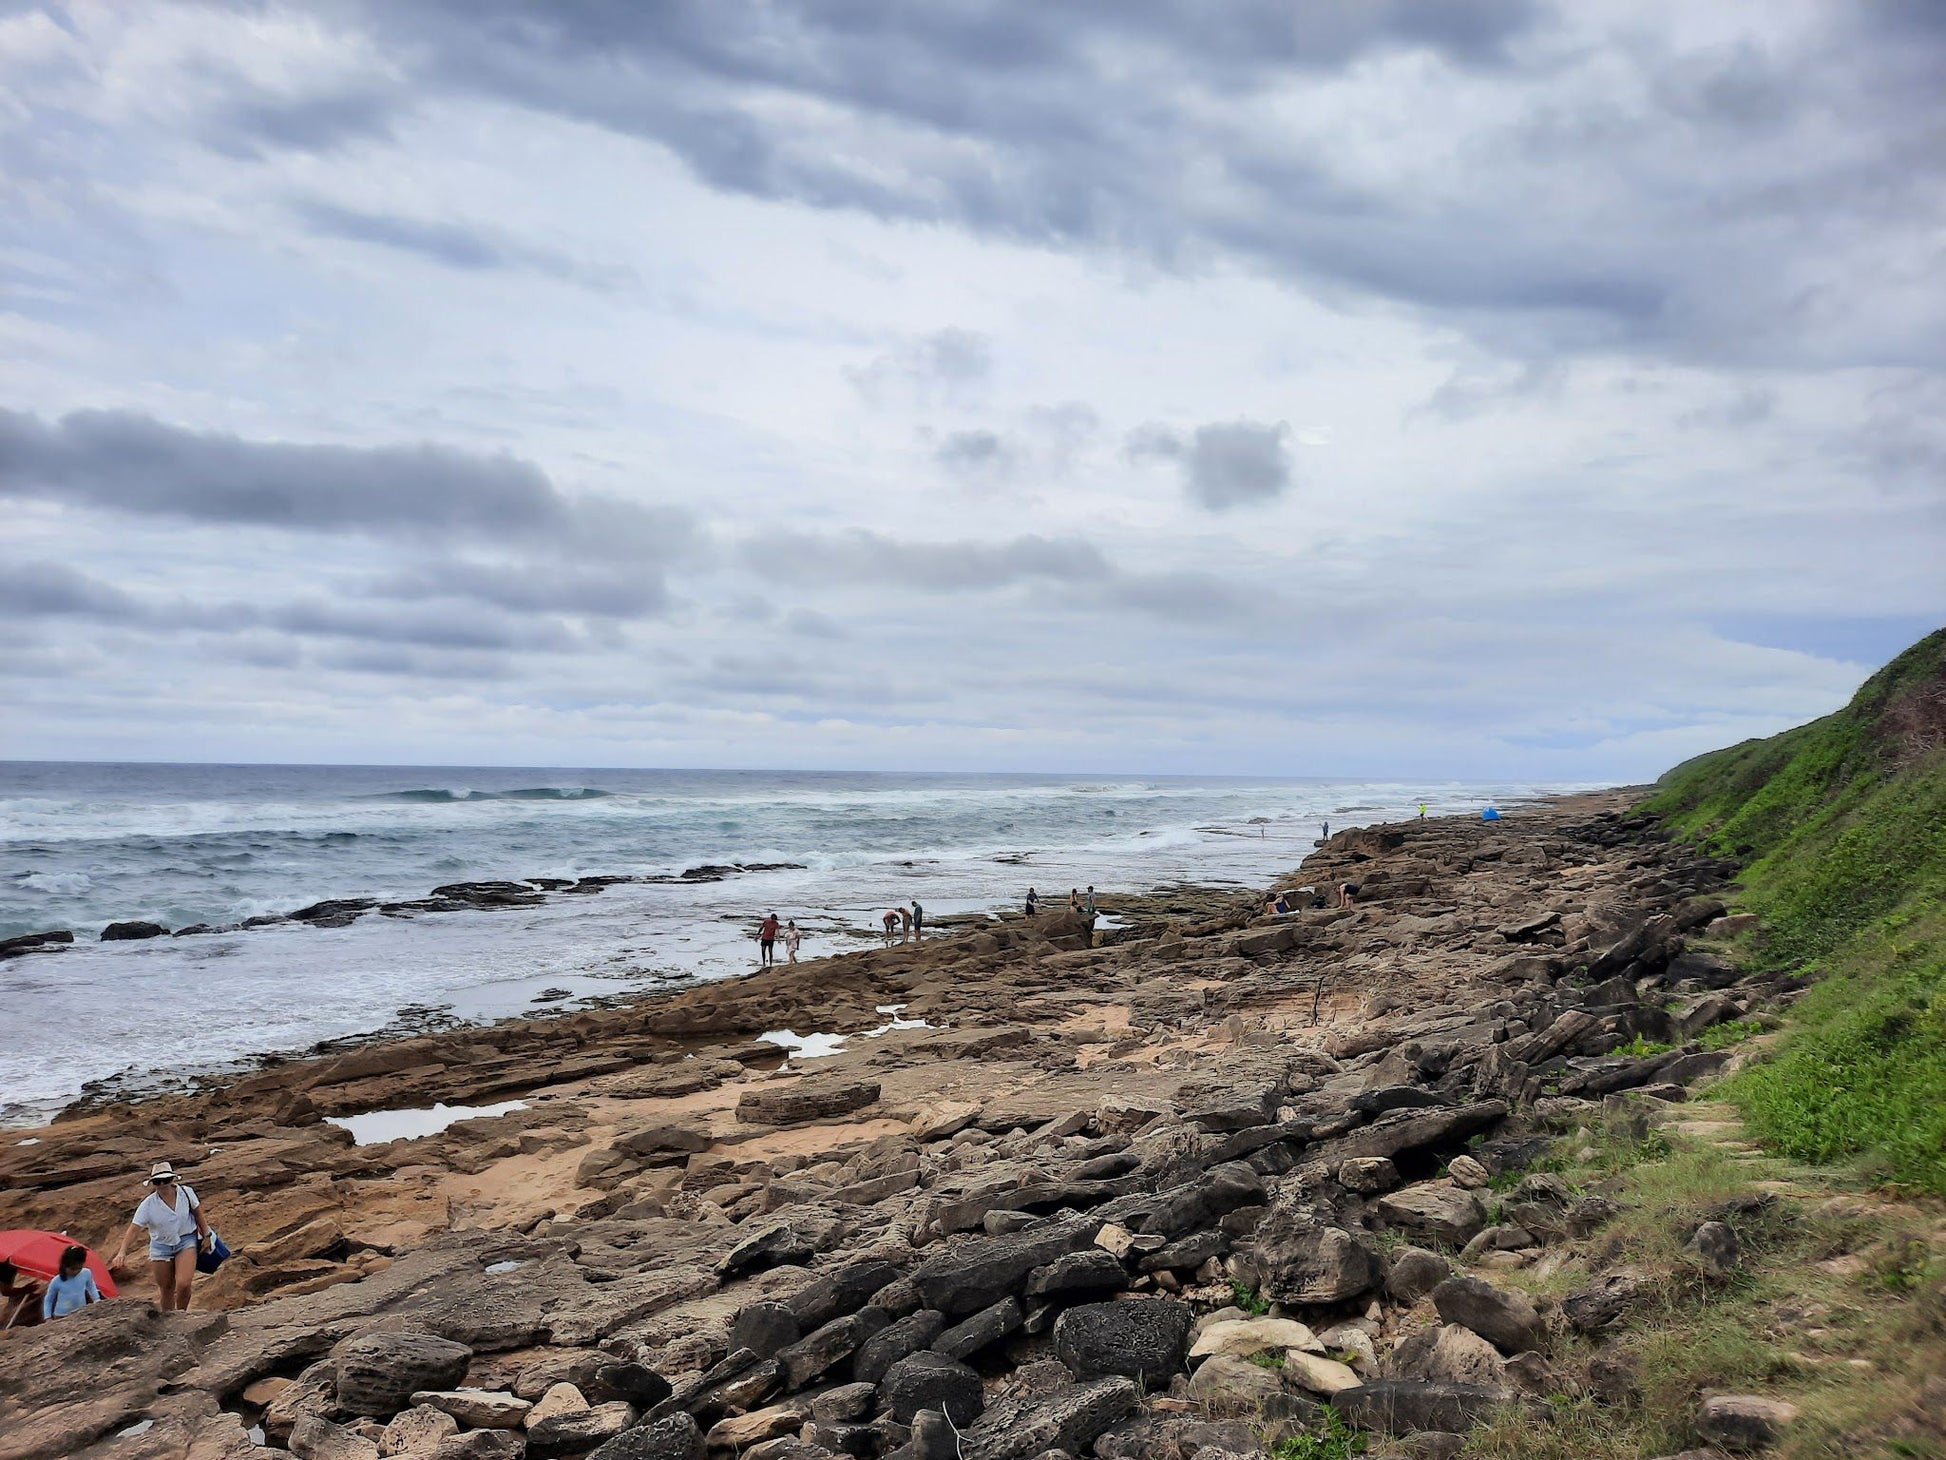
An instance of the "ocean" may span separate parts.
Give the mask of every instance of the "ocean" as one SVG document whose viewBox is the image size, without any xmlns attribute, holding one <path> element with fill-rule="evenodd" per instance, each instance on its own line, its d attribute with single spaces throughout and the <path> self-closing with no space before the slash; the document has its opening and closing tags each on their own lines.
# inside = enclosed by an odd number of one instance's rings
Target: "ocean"
<svg viewBox="0 0 1946 1460">
<path fill-rule="evenodd" d="M 73 946 L 0 962 L 0 1124 L 36 1122 L 89 1089 L 148 1090 L 347 1036 L 556 1009 L 734 975 L 756 966 L 755 924 L 771 909 L 805 929 L 805 958 L 852 948 L 886 908 L 919 899 L 932 917 L 1016 907 L 1029 884 L 1058 906 L 1073 885 L 1135 892 L 1182 881 L 1259 887 L 1306 856 L 1325 820 L 1335 829 L 1412 815 L 1422 799 L 1438 815 L 1579 787 L 1284 779 L 472 768 L 188 765 L 0 762 L 0 936 L 71 928 Z M 345 928 L 235 925 L 334 898 L 422 899 L 437 885 L 473 880 L 679 874 L 692 867 L 740 863 L 800 864 L 691 884 L 626 883 L 521 909 L 364 916 Z M 104 925 L 127 918 L 226 931 L 132 942 L 96 942 Z"/>
</svg>

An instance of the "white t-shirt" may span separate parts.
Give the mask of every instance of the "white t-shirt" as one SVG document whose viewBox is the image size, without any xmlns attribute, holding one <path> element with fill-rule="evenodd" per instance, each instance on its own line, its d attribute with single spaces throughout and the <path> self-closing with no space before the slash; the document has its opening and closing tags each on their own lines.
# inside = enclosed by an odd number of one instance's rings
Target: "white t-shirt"
<svg viewBox="0 0 1946 1460">
<path fill-rule="evenodd" d="M 199 1204 L 193 1189 L 179 1183 L 174 1205 L 159 1190 L 146 1196 L 134 1213 L 131 1224 L 148 1229 L 152 1242 L 176 1242 L 196 1231 L 195 1209 Z"/>
</svg>

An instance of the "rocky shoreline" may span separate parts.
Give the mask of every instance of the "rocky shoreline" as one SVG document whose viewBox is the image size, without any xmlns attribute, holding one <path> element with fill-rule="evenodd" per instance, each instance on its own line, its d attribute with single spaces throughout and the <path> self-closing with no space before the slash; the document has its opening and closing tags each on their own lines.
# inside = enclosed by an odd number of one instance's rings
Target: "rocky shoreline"
<svg viewBox="0 0 1946 1460">
<path fill-rule="evenodd" d="M 112 1243 L 152 1158 L 184 1169 L 238 1257 L 197 1289 L 198 1312 L 162 1315 L 136 1295 L 0 1341 L 0 1457 L 244 1457 L 282 1449 L 319 1460 L 596 1455 L 601 1460 L 1033 1460 L 1052 1452 L 1110 1460 L 1218 1460 L 1331 1424 L 1352 1425 L 1420 1455 L 1450 1455 L 1471 1425 L 1560 1384 L 1548 1355 L 1564 1333 L 1599 1334 L 1642 1296 L 1642 1279 L 1619 1270 L 1554 1302 L 1495 1285 L 1495 1271 L 1557 1263 L 1597 1239 L 1614 1203 L 1529 1166 L 1564 1130 L 1677 1101 L 1730 1058 L 1692 1042 L 1706 1029 L 1792 995 L 1697 945 L 1724 913 L 1713 893 L 1735 869 L 1666 841 L 1621 792 L 1558 799 L 1496 823 L 1440 818 L 1340 833 L 1279 886 L 1358 884 L 1354 906 L 1262 917 L 1261 898 L 1179 892 L 1136 901 L 1112 935 L 1065 913 L 829 958 L 605 1009 L 430 1034 L 278 1066 L 186 1096 L 73 1113 L 0 1146 L 0 1221 Z M 327 1118 L 406 1106 L 510 1099 L 525 1107 L 415 1140 L 361 1146 Z M 757 1036 L 780 1029 L 850 1036 L 841 1054 L 803 1062 Z"/>
<path fill-rule="evenodd" d="M 326 899 L 286 913 L 257 915 L 231 924 L 196 923 L 175 929 L 144 919 L 114 921 L 103 927 L 97 941 L 110 942 L 234 933 L 295 922 L 319 928 L 343 928 L 372 913 L 386 918 L 407 918 L 424 914 L 540 907 L 553 895 L 595 895 L 610 887 L 625 884 L 691 886 L 718 882 L 743 874 L 805 869 L 803 863 L 765 863 L 705 864 L 674 874 L 601 874 L 570 878 L 538 876 L 515 880 L 470 881 L 436 886 L 426 897 L 398 900 L 364 897 Z M 0 938 L 0 961 L 32 954 L 57 952 L 77 941 L 72 929 L 59 929 Z"/>
</svg>

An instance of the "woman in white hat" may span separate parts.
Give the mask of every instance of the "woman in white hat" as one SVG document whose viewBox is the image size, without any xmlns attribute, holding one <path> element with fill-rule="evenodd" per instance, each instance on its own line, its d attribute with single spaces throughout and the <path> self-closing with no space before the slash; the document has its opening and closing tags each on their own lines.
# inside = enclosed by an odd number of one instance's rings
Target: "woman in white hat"
<svg viewBox="0 0 1946 1460">
<path fill-rule="evenodd" d="M 210 1230 L 194 1190 L 178 1181 L 169 1161 L 156 1162 L 144 1184 L 152 1188 L 135 1211 L 131 1223 L 109 1264 L 111 1271 L 121 1269 L 130 1242 L 146 1231 L 151 1267 L 163 1311 L 188 1309 L 198 1250 L 210 1240 Z"/>
</svg>

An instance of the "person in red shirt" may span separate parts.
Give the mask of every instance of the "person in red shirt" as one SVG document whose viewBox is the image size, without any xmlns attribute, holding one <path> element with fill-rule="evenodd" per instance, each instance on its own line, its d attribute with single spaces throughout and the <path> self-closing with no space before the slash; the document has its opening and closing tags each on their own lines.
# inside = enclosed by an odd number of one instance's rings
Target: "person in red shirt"
<svg viewBox="0 0 1946 1460">
<path fill-rule="evenodd" d="M 766 966 L 774 964 L 774 945 L 780 929 L 780 923 L 775 913 L 771 912 L 764 919 L 759 929 L 760 945 L 760 964 Z"/>
</svg>

